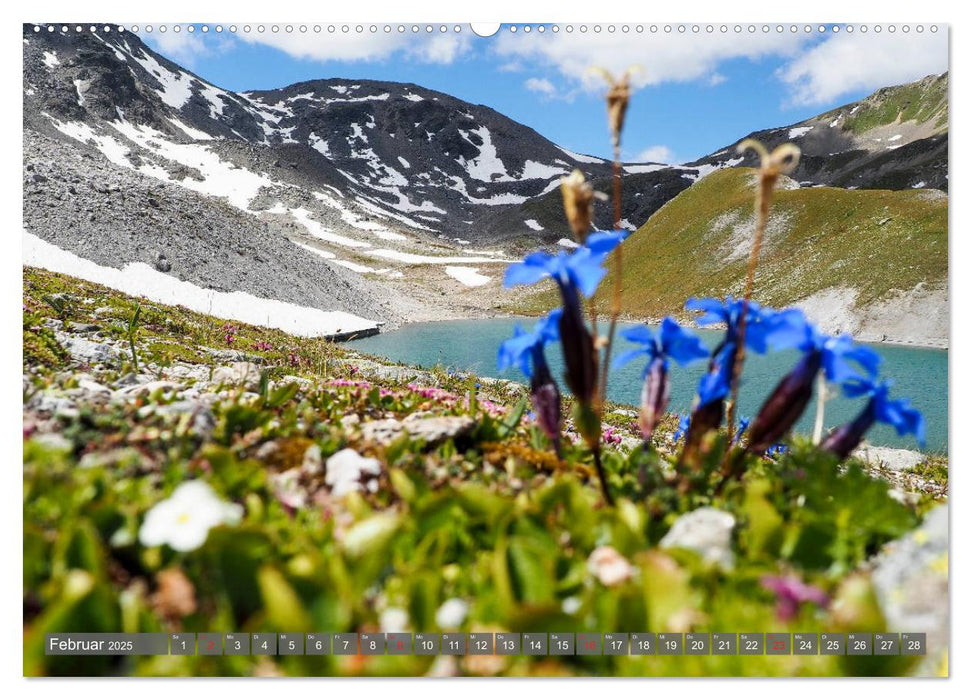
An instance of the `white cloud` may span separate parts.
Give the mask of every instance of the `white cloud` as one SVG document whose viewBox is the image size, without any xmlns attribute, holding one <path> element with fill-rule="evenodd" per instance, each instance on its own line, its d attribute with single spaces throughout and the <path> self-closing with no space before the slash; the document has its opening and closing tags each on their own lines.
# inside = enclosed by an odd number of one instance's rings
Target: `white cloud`
<svg viewBox="0 0 971 700">
<path fill-rule="evenodd" d="M 879 34 L 871 32 L 866 34 L 842 32 L 813 47 L 780 69 L 777 74 L 790 91 L 788 104 L 806 106 L 826 103 L 850 92 L 864 90 L 869 91 L 882 87 L 910 82 L 930 74 L 938 74 L 948 70 L 948 38 L 946 32 L 902 33 L 891 34 L 885 31 Z"/>
<path fill-rule="evenodd" d="M 496 42 L 496 53 L 510 60 L 537 63 L 555 68 L 568 80 L 587 90 L 598 91 L 603 89 L 602 78 L 589 72 L 591 66 L 602 66 L 618 75 L 629 66 L 637 65 L 641 69 L 631 80 L 639 87 L 667 82 L 683 82 L 709 78 L 722 61 L 739 58 L 759 59 L 771 55 L 790 57 L 808 40 L 802 33 L 776 32 L 737 35 L 733 32 L 709 34 L 679 33 L 675 32 L 646 35 L 617 35 L 604 32 L 568 33 L 562 31 L 555 34 L 524 34 L 502 33 Z"/>
<path fill-rule="evenodd" d="M 527 90 L 538 93 L 546 97 L 553 97 L 556 93 L 556 89 L 552 82 L 545 78 L 541 78 L 531 77 L 525 81 L 524 85 Z"/>
<path fill-rule="evenodd" d="M 727 77 L 722 74 L 718 73 L 713 73 L 708 79 L 708 85 L 713 87 L 723 83 L 727 80 Z"/>
<path fill-rule="evenodd" d="M 164 33 L 155 33 L 146 36 L 146 40 L 153 48 L 170 60 L 186 67 L 192 67 L 198 58 L 213 54 L 213 47 L 209 45 L 200 33 L 176 32 L 170 30 Z M 221 42 L 218 48 L 223 51 L 226 47 L 226 43 Z"/>
<path fill-rule="evenodd" d="M 646 162 L 670 164 L 676 162 L 674 152 L 668 146 L 662 145 L 653 145 L 640 152 L 634 159 L 637 162 Z"/>
<path fill-rule="evenodd" d="M 298 33 L 247 33 L 240 35 L 241 39 L 250 43 L 259 43 L 279 49 L 297 59 L 324 61 L 376 61 L 386 59 L 399 52 L 409 58 L 425 63 L 450 64 L 469 50 L 471 43 L 469 35 L 442 34 L 380 33 L 373 34 L 352 32 L 322 35 L 314 32 Z"/>
</svg>

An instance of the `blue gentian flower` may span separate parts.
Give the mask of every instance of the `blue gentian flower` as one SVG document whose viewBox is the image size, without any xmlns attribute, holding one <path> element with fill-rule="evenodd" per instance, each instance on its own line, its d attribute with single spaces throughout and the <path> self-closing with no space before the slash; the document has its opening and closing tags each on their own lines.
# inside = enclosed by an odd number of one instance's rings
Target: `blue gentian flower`
<svg viewBox="0 0 971 700">
<path fill-rule="evenodd" d="M 535 411 L 536 422 L 551 441 L 558 456 L 561 454 L 560 439 L 562 418 L 561 411 L 561 397 L 558 387 L 549 370 L 545 357 L 544 348 L 547 343 L 558 339 L 560 319 L 563 313 L 562 309 L 556 309 L 537 322 L 530 333 L 517 326 L 513 338 L 503 342 L 499 350 L 498 363 L 500 371 L 516 364 L 530 380 L 530 395 Z"/>
<path fill-rule="evenodd" d="M 702 326 L 725 324 L 725 337 L 712 353 L 708 373 L 701 378 L 698 387 L 698 401 L 692 417 L 691 427 L 686 438 L 686 445 L 681 457 L 682 462 L 692 461 L 703 436 L 720 425 L 724 416 L 724 400 L 730 393 L 736 359 L 743 309 L 745 313 L 745 348 L 762 355 L 775 343 L 783 342 L 793 334 L 793 326 L 798 327 L 798 320 L 763 307 L 751 300 L 738 299 L 728 296 L 723 300 L 711 298 L 690 298 L 685 305 L 685 309 L 703 312 L 696 322 Z"/>
<path fill-rule="evenodd" d="M 656 333 L 643 324 L 621 332 L 622 337 L 641 346 L 618 355 L 613 364 L 614 369 L 624 365 L 643 354 L 647 356 L 648 362 L 644 370 L 645 377 L 653 360 L 658 359 L 663 361 L 665 369 L 668 369 L 668 358 L 674 359 L 679 365 L 685 366 L 693 362 L 708 357 L 708 350 L 697 336 L 678 325 L 672 317 L 665 317 Z"/>
<path fill-rule="evenodd" d="M 672 437 L 675 444 L 684 436 L 690 425 L 690 418 L 688 414 L 679 415 L 679 421 L 678 426 Z"/>
<path fill-rule="evenodd" d="M 504 279 L 504 286 L 508 287 L 533 284 L 545 278 L 552 278 L 560 287 L 578 290 L 586 297 L 592 296 L 606 272 L 603 264 L 608 254 L 630 234 L 626 231 L 611 231 L 609 232 L 596 232 L 587 237 L 585 244 L 571 253 L 560 251 L 554 255 L 540 250 L 527 255 L 522 262 L 514 263 L 507 268 Z"/>
<path fill-rule="evenodd" d="M 501 344 L 499 348 L 497 362 L 499 372 L 504 371 L 513 366 L 517 366 L 527 378 L 532 378 L 534 368 L 537 360 L 545 365 L 545 356 L 542 351 L 546 344 L 559 339 L 559 321 L 562 314 L 562 309 L 555 309 L 551 313 L 537 321 L 532 330 L 527 332 L 518 323 L 514 330 L 514 336 Z"/>
<path fill-rule="evenodd" d="M 739 416 L 739 422 L 738 429 L 732 441 L 733 445 L 738 443 L 742 437 L 749 427 L 751 420 L 749 417 Z"/>
<path fill-rule="evenodd" d="M 726 326 L 725 338 L 714 351 L 708 373 L 701 378 L 698 389 L 700 407 L 725 398 L 730 393 L 740 325 L 744 300 L 729 296 L 724 301 L 712 298 L 690 299 L 685 304 L 685 309 L 703 312 L 696 322 L 701 326 L 722 324 Z M 749 349 L 763 355 L 769 348 L 770 342 L 784 340 L 792 331 L 792 319 L 778 315 L 770 309 L 763 309 L 757 302 L 749 301 L 746 316 L 745 346 Z"/>
<path fill-rule="evenodd" d="M 681 328 L 672 318 L 666 317 L 657 332 L 653 332 L 646 326 L 638 326 L 624 331 L 621 335 L 628 340 L 640 344 L 641 347 L 627 351 L 617 357 L 613 367 L 619 367 L 642 355 L 646 355 L 648 360 L 643 373 L 644 381 L 641 395 L 640 418 L 640 428 L 645 443 L 649 441 L 657 424 L 666 411 L 670 395 L 668 372 L 668 357 L 683 366 L 708 357 L 708 351 L 694 334 Z"/>
<path fill-rule="evenodd" d="M 767 320 L 767 325 L 780 329 L 767 335 L 774 348 L 795 347 L 804 352 L 794 369 L 783 377 L 761 407 L 750 432 L 747 449 L 758 454 L 763 453 L 780 440 L 792 427 L 803 413 L 813 395 L 813 385 L 821 369 L 829 381 L 840 383 L 876 376 L 881 357 L 871 349 L 856 345 L 849 335 L 834 337 L 823 334 L 796 308 L 776 313 Z"/>
<path fill-rule="evenodd" d="M 852 398 L 864 396 L 870 398 L 863 410 L 854 420 L 838 428 L 823 441 L 822 447 L 837 455 L 842 460 L 849 456 L 858 445 L 866 432 L 877 421 L 885 423 L 894 427 L 898 435 L 913 434 L 918 444 L 923 447 L 925 443 L 926 432 L 924 419 L 920 411 L 912 407 L 907 399 L 889 399 L 889 391 L 893 383 L 887 380 L 879 381 L 868 378 L 849 380 L 843 384 L 844 395 Z"/>
</svg>

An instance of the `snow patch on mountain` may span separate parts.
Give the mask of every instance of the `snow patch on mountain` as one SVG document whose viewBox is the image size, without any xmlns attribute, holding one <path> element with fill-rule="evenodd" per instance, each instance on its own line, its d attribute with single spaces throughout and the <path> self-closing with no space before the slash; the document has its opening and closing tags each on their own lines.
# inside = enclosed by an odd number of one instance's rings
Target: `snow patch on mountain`
<svg viewBox="0 0 971 700">
<path fill-rule="evenodd" d="M 585 155 L 574 152 L 559 146 L 557 148 L 574 160 L 578 162 L 592 164 L 603 164 L 605 159 Z"/>
<path fill-rule="evenodd" d="M 340 311 L 323 311 L 286 302 L 262 298 L 243 292 L 222 292 L 206 289 L 163 273 L 144 263 L 128 263 L 121 269 L 99 265 L 49 243 L 24 230 L 22 240 L 23 263 L 86 280 L 135 296 L 166 304 L 183 306 L 193 311 L 250 324 L 275 328 L 302 337 L 328 336 L 350 332 L 372 331 L 378 327 L 376 322 Z"/>
<path fill-rule="evenodd" d="M 478 273 L 479 268 L 455 266 L 447 266 L 445 269 L 446 274 L 452 277 L 468 287 L 475 287 L 487 284 L 492 278 Z"/>
</svg>

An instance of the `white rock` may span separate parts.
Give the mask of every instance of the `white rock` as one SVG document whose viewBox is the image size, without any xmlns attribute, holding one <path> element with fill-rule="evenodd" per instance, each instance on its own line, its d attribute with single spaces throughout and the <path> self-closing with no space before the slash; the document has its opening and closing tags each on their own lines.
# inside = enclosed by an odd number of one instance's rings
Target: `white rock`
<svg viewBox="0 0 971 700">
<path fill-rule="evenodd" d="M 696 552 L 707 562 L 720 565 L 728 570 L 734 566 L 734 555 L 731 548 L 733 530 L 735 526 L 735 518 L 730 513 L 710 507 L 703 507 L 679 517 L 660 543 L 661 548 L 682 548 Z"/>
<path fill-rule="evenodd" d="M 258 390 L 260 382 L 260 372 L 256 365 L 250 362 L 234 362 L 229 365 L 218 367 L 213 370 L 211 381 L 215 384 L 238 385 L 242 385 L 247 389 L 253 391 Z"/>
<path fill-rule="evenodd" d="M 948 505 L 944 504 L 929 512 L 920 526 L 908 535 L 887 544 L 874 560 L 871 579 L 890 632 L 923 632 L 927 634 L 928 667 L 919 669 L 918 674 L 933 673 L 933 667 L 947 649 L 950 619 L 948 561 L 949 534 Z"/>
<path fill-rule="evenodd" d="M 325 483 L 330 487 L 334 496 L 341 497 L 353 491 L 359 491 L 363 488 L 361 482 L 363 477 L 381 475 L 381 463 L 378 459 L 364 457 L 351 448 L 344 448 L 327 459 L 326 467 Z"/>
</svg>

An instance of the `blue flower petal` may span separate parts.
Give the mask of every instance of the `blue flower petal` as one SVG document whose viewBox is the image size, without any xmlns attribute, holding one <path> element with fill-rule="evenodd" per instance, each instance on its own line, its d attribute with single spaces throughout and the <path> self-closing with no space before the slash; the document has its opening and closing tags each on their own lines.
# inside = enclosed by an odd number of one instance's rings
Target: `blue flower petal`
<svg viewBox="0 0 971 700">
<path fill-rule="evenodd" d="M 681 366 L 685 366 L 693 362 L 707 358 L 709 354 L 708 350 L 697 336 L 688 330 L 683 328 L 671 317 L 666 317 L 662 322 L 659 332 L 660 342 L 663 354 L 673 359 Z"/>
<path fill-rule="evenodd" d="M 648 349 L 644 347 L 635 349 L 631 349 L 617 355 L 612 363 L 612 368 L 617 369 L 627 364 L 642 355 L 648 355 L 649 353 Z"/>
<path fill-rule="evenodd" d="M 599 231 L 593 233 L 586 237 L 585 245 L 592 253 L 605 255 L 611 252 L 630 235 L 630 232 L 625 230 L 614 230 L 612 231 Z"/>
</svg>

